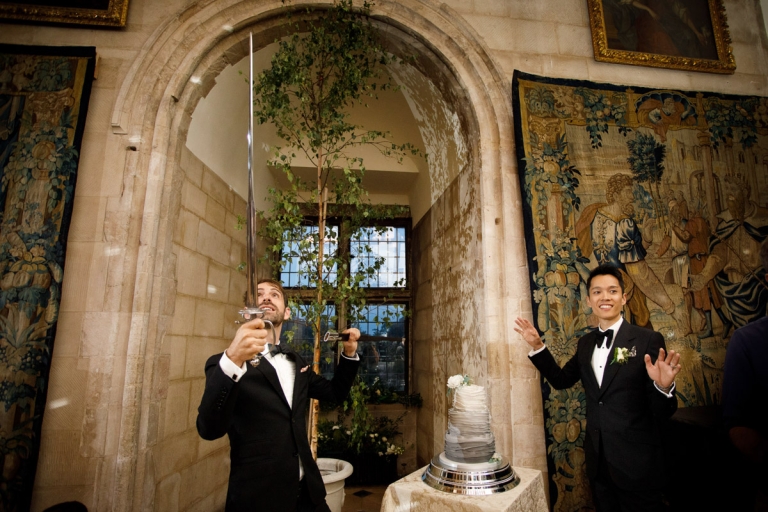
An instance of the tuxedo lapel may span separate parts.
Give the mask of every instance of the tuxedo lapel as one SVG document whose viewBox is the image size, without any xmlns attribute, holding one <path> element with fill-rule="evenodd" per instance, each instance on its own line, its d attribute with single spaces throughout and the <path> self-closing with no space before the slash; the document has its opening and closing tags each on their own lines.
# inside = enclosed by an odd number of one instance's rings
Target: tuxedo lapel
<svg viewBox="0 0 768 512">
<path fill-rule="evenodd" d="M 630 350 L 634 337 L 630 335 L 630 329 L 627 328 L 627 323 L 625 319 L 614 339 L 613 345 L 606 362 L 606 368 L 603 377 L 602 384 L 600 387 L 600 395 L 602 396 L 611 384 L 623 365 L 617 362 L 611 363 L 617 348 L 626 348 Z"/>
<path fill-rule="evenodd" d="M 279 378 L 275 369 L 266 357 L 263 357 L 260 363 L 255 369 L 263 374 L 274 389 L 278 396 L 279 396 L 286 406 L 290 408 L 284 392 L 280 383 Z"/>
<path fill-rule="evenodd" d="M 599 386 L 591 364 L 593 352 L 594 352 L 596 338 L 599 334 L 596 329 L 591 335 L 588 341 L 584 345 L 583 353 L 581 355 L 582 360 L 581 365 L 583 369 L 581 373 L 582 381 L 584 387 L 591 386 L 595 389 L 599 389 Z"/>
</svg>

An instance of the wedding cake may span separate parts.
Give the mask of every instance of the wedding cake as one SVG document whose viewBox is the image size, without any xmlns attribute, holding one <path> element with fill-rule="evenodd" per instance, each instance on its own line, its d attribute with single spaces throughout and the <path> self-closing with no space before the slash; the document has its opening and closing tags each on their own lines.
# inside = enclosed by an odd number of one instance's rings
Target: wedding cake
<svg viewBox="0 0 768 512">
<path fill-rule="evenodd" d="M 453 389 L 453 406 L 448 413 L 449 417 L 448 430 L 445 436 L 445 457 L 452 461 L 460 463 L 487 463 L 495 454 L 495 439 L 490 427 L 491 418 L 487 403 L 487 394 L 484 387 L 468 384 L 468 379 L 461 376 L 453 376 L 449 381 L 449 388 Z M 456 377 L 462 380 L 461 384 L 457 383 Z"/>
</svg>

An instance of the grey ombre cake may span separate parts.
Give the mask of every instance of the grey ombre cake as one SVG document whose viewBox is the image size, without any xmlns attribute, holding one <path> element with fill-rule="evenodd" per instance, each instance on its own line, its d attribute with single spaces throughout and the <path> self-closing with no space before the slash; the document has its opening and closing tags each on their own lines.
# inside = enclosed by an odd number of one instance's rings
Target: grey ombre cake
<svg viewBox="0 0 768 512">
<path fill-rule="evenodd" d="M 491 418 L 487 403 L 487 395 L 484 386 L 464 385 L 455 389 L 454 395 L 453 406 L 448 413 L 449 417 L 448 430 L 445 436 L 445 456 L 452 461 L 463 463 L 479 463 L 488 462 L 495 452 L 495 438 L 490 428 Z"/>
</svg>

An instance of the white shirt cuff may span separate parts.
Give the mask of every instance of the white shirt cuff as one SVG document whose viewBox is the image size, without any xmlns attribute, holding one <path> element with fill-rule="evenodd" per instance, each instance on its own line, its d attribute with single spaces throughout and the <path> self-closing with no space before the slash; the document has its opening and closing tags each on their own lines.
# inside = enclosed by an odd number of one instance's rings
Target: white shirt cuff
<svg viewBox="0 0 768 512">
<path fill-rule="evenodd" d="M 658 385 L 654 380 L 654 385 L 657 390 L 668 398 L 672 398 L 672 393 L 675 389 L 675 383 L 673 382 L 671 387 L 668 393 L 664 392 Z"/>
<path fill-rule="evenodd" d="M 547 346 L 545 345 L 540 348 L 535 350 L 531 350 L 528 354 L 528 357 L 531 357 L 541 352 L 547 348 Z"/>
<path fill-rule="evenodd" d="M 247 371 L 246 361 L 240 368 L 233 362 L 229 359 L 225 352 L 224 352 L 219 362 L 219 365 L 222 371 L 234 381 L 238 382 Z"/>
<path fill-rule="evenodd" d="M 349 360 L 355 361 L 359 361 L 360 359 L 358 354 L 356 352 L 354 358 L 346 356 L 342 350 L 341 355 L 341 356 Z"/>
</svg>

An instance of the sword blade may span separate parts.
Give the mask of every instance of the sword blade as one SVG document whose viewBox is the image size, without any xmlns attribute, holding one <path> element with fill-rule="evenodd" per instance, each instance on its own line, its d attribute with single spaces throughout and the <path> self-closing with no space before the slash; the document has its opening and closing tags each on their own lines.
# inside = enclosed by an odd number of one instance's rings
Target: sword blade
<svg viewBox="0 0 768 512">
<path fill-rule="evenodd" d="M 251 31 L 249 38 L 249 103 L 248 107 L 249 115 L 249 125 L 247 137 L 248 153 L 247 166 L 248 164 L 248 201 L 246 215 L 247 242 L 246 255 L 246 267 L 247 285 L 245 303 L 247 308 L 254 308 L 258 305 L 256 301 L 257 297 L 255 268 L 256 246 L 257 235 L 256 232 L 256 216 L 253 192 L 254 183 L 253 172 L 253 104 L 254 100 L 253 95 L 254 80 L 253 71 L 253 36 Z"/>
</svg>

